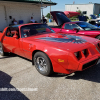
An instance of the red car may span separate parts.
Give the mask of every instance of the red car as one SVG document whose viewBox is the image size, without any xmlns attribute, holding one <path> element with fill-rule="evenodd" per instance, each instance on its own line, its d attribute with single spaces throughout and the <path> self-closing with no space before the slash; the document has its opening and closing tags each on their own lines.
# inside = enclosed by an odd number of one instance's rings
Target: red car
<svg viewBox="0 0 100 100">
<path fill-rule="evenodd" d="M 47 76 L 51 74 L 52 74 L 53 71 L 56 72 L 69 74 L 74 72 L 77 71 L 82 71 L 96 64 L 100 56 L 100 42 L 99 40 L 83 36 L 71 35 L 70 34 L 54 33 L 54 31 L 46 25 L 44 24 L 40 24 L 36 23 L 38 24 L 28 24 L 18 25 L 7 27 L 4 29 L 3 33 L 0 33 L 0 53 L 2 56 L 9 52 L 14 53 L 21 56 L 26 58 L 32 60 L 32 64 L 35 64 L 35 66 L 38 72 L 42 74 Z"/>
<path fill-rule="evenodd" d="M 73 34 L 82 35 L 88 36 L 99 39 L 100 41 L 100 28 L 98 28 L 95 26 L 89 23 L 80 21 L 73 22 L 72 23 L 70 19 L 68 19 L 66 15 L 62 12 L 56 11 L 51 12 L 52 15 L 54 20 L 55 20 L 58 25 L 58 27 L 51 28 L 56 32 L 61 32 Z"/>
</svg>

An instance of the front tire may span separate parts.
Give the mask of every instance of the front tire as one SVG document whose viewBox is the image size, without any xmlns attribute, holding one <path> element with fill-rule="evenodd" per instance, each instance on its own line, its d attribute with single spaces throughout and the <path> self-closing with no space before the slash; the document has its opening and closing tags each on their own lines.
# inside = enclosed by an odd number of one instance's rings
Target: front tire
<svg viewBox="0 0 100 100">
<path fill-rule="evenodd" d="M 37 52 L 34 56 L 33 61 L 34 59 L 34 63 L 36 68 L 39 73 L 45 76 L 50 76 L 52 74 L 53 70 L 51 62 L 49 58 L 45 53 L 41 52 Z"/>
<path fill-rule="evenodd" d="M 0 54 L 1 56 L 5 56 L 5 52 L 4 52 L 2 43 L 0 41 Z"/>
</svg>

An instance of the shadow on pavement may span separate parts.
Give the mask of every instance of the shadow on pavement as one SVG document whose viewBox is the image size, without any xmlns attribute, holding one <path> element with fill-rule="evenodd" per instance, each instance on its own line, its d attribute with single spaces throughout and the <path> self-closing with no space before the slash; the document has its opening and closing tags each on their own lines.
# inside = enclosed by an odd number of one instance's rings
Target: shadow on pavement
<svg viewBox="0 0 100 100">
<path fill-rule="evenodd" d="M 1 56 L 0 59 L 10 58 L 13 57 L 19 57 L 28 61 L 32 62 L 32 61 L 28 59 L 18 55 L 11 53 L 7 53 L 6 56 Z"/>
<path fill-rule="evenodd" d="M 1 71 L 0 72 L 0 100 L 29 100 L 26 96 L 19 91 L 3 91 L 1 90 L 8 88 L 6 89 L 16 88 L 10 84 L 10 82 L 12 78 L 13 77 L 11 77 L 7 74 Z"/>
<path fill-rule="evenodd" d="M 82 79 L 94 82 L 100 83 L 100 64 L 93 66 L 92 67 L 80 72 L 74 72 L 76 73 L 72 76 L 68 76 L 64 78 L 69 79 L 77 80 Z"/>
<path fill-rule="evenodd" d="M 16 57 L 16 55 L 11 53 L 7 53 L 6 56 L 1 56 L 0 59 L 11 58 L 12 57 Z"/>
<path fill-rule="evenodd" d="M 94 82 L 100 83 L 100 63 L 87 69 L 83 71 L 77 72 L 76 71 L 73 75 L 73 73 L 69 75 L 65 74 L 56 73 L 49 77 L 51 77 L 58 78 L 56 77 L 60 78 L 58 77 L 65 77 L 65 79 L 68 79 L 77 80 L 81 79 Z"/>
</svg>

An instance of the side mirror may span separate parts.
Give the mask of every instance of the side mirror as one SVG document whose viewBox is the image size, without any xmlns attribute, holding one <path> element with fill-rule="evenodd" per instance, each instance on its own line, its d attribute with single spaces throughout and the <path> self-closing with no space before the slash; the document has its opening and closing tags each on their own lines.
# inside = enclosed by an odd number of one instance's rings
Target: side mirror
<svg viewBox="0 0 100 100">
<path fill-rule="evenodd" d="M 76 31 L 76 33 L 79 32 L 79 29 L 75 28 L 73 28 L 73 31 Z"/>
<path fill-rule="evenodd" d="M 16 34 L 12 37 L 18 39 L 18 36 Z"/>
</svg>

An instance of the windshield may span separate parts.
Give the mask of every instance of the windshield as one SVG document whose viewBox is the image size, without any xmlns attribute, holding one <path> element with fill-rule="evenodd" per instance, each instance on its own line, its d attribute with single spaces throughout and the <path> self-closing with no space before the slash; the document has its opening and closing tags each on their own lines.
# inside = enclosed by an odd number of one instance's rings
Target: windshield
<svg viewBox="0 0 100 100">
<path fill-rule="evenodd" d="M 34 35 L 38 35 L 42 33 L 43 34 L 50 33 L 54 33 L 54 31 L 49 27 L 45 24 L 33 24 L 31 25 L 26 25 L 21 27 L 21 36 L 22 38 L 27 37 Z"/>
<path fill-rule="evenodd" d="M 94 30 L 99 29 L 97 27 L 93 25 L 86 22 L 81 22 L 76 24 L 78 25 L 85 30 Z"/>
</svg>

